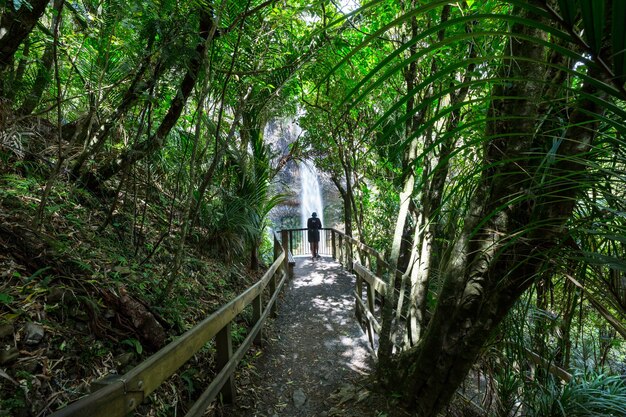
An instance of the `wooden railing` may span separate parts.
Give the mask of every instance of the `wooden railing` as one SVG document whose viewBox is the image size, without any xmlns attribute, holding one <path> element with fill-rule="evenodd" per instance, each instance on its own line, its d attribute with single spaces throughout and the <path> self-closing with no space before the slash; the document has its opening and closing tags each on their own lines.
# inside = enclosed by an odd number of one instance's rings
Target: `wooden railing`
<svg viewBox="0 0 626 417">
<path fill-rule="evenodd" d="M 387 286 L 383 277 L 387 275 L 390 266 L 379 252 L 348 235 L 333 228 L 323 228 L 320 235 L 320 255 L 330 255 L 336 259 L 345 267 L 356 275 L 355 298 L 355 314 L 359 323 L 367 333 L 372 350 L 376 352 L 376 340 L 381 328 L 380 319 L 380 309 L 376 309 L 376 300 L 384 302 Z M 310 253 L 308 240 L 306 234 L 306 229 L 289 229 L 282 231 L 282 240 L 289 243 L 288 250 L 295 255 L 306 255 Z M 402 278 L 399 270 L 396 275 Z"/>
<path fill-rule="evenodd" d="M 85 397 L 50 415 L 50 417 L 118 417 L 126 416 L 211 340 L 215 339 L 218 373 L 214 379 L 187 413 L 186 417 L 204 416 L 206 408 L 221 394 L 224 402 L 231 402 L 234 395 L 234 371 L 253 342 L 261 342 L 263 324 L 269 315 L 277 315 L 276 300 L 290 271 L 290 264 L 286 241 L 279 242 L 275 235 L 274 242 L 274 263 L 259 281 L 191 329 L 125 374 L 118 377 L 107 377 L 105 386 Z M 248 305 L 252 305 L 254 326 L 237 350 L 233 354 L 231 335 L 231 323 Z M 268 301 L 264 303 L 263 297 L 266 287 L 269 291 Z"/>
<path fill-rule="evenodd" d="M 234 395 L 234 371 L 253 342 L 261 342 L 263 324 L 269 315 L 276 315 L 276 300 L 288 276 L 293 276 L 294 254 L 305 255 L 309 252 L 305 229 L 292 229 L 280 231 L 281 238 L 274 237 L 274 263 L 258 282 L 185 333 L 124 375 L 117 377 L 108 377 L 103 387 L 89 395 L 50 415 L 54 417 L 86 416 L 93 417 L 118 417 L 126 416 L 211 340 L 215 339 L 218 371 L 217 375 L 184 417 L 200 417 L 220 393 L 224 402 L 232 402 Z M 375 340 L 381 329 L 380 310 L 376 308 L 376 301 L 384 302 L 388 284 L 383 280 L 389 269 L 389 265 L 378 252 L 339 230 L 323 228 L 320 254 L 332 256 L 355 274 L 355 315 L 367 333 L 372 349 L 376 351 Z M 252 305 L 254 325 L 246 338 L 233 354 L 230 324 L 248 305 Z M 529 359 L 566 381 L 572 377 L 566 371 L 551 365 L 537 355 L 529 351 Z M 269 298 L 265 304 L 263 297 L 266 287 L 269 291 Z M 395 271 L 396 275 L 401 278 L 401 272 Z"/>
<path fill-rule="evenodd" d="M 359 323 L 367 334 L 372 350 L 376 353 L 376 345 L 375 340 L 382 329 L 380 313 L 380 309 L 376 309 L 376 299 L 383 304 L 388 288 L 387 282 L 383 279 L 389 272 L 390 266 L 376 250 L 351 237 L 335 229 L 324 229 L 328 231 L 331 251 L 332 256 L 339 261 L 346 267 L 350 268 L 356 277 L 356 281 L 354 294 L 355 298 L 355 315 Z M 570 373 L 526 348 L 527 359 L 535 365 L 542 367 L 566 383 L 570 381 L 572 377 Z M 401 297 L 406 297 L 406 292 L 394 288 L 396 298 Z M 402 283 L 402 271 L 395 271 L 398 282 Z M 405 318 L 403 314 L 399 314 L 401 318 Z M 286 233 L 292 231 L 282 231 Z"/>
<path fill-rule="evenodd" d="M 373 352 L 376 352 L 376 340 L 382 328 L 380 310 L 376 308 L 376 300 L 383 304 L 387 291 L 387 283 L 384 278 L 388 275 L 390 266 L 379 252 L 348 235 L 335 229 L 325 229 L 326 237 L 321 239 L 327 243 L 320 247 L 321 254 L 331 255 L 356 275 L 356 281 L 354 294 L 355 300 L 355 315 L 359 323 L 367 334 Z M 554 375 L 566 382 L 571 379 L 571 375 L 566 371 L 550 363 L 535 353 L 527 350 L 527 358 L 536 365 L 546 368 Z M 283 231 L 283 239 L 289 242 L 289 249 L 297 253 L 308 253 L 306 248 L 298 248 L 297 245 L 306 240 L 305 229 L 292 229 Z M 396 297 L 405 297 L 408 292 L 394 289 Z M 402 283 L 402 275 L 401 271 L 395 271 L 398 282 Z M 399 315 L 404 318 L 403 314 Z"/>
</svg>

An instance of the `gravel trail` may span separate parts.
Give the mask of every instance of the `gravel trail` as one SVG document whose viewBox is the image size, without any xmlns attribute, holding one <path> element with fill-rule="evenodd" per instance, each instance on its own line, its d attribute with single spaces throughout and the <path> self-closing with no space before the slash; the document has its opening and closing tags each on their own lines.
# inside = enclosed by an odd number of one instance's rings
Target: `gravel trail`
<svg viewBox="0 0 626 417">
<path fill-rule="evenodd" d="M 294 278 L 288 281 L 278 305 L 278 315 L 271 330 L 266 333 L 264 345 L 257 353 L 258 357 L 242 368 L 239 380 L 236 405 L 225 408 L 223 415 L 231 417 L 332 416 L 378 416 L 377 411 L 368 408 L 371 380 L 368 376 L 373 372 L 374 363 L 367 339 L 354 317 L 354 276 L 348 273 L 329 256 L 316 259 L 297 257 Z"/>
</svg>

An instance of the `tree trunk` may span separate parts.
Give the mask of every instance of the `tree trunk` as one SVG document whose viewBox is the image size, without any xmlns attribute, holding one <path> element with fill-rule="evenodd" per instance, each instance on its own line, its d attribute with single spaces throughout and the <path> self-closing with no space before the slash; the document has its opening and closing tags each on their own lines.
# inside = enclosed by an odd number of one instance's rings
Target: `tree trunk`
<svg viewBox="0 0 626 417">
<path fill-rule="evenodd" d="M 417 264 L 411 272 L 411 287 L 408 330 L 407 335 L 411 347 L 417 344 L 424 329 L 427 310 L 427 296 L 436 258 L 439 254 L 441 249 L 436 241 L 438 218 L 446 181 L 448 175 L 451 155 L 455 148 L 456 136 L 449 136 L 443 139 L 439 151 L 439 157 L 431 163 L 432 175 L 424 169 L 422 199 L 422 223 L 417 226 L 423 228 L 420 252 Z M 455 94 L 451 94 L 450 105 L 453 110 L 446 122 L 445 131 L 450 132 L 456 129 L 461 118 L 461 109 L 459 105 L 464 102 L 469 90 L 468 84 L 471 80 L 476 64 L 472 62 L 468 66 L 463 77 L 464 86 Z M 468 57 L 472 58 L 476 57 L 476 48 L 470 43 Z M 443 39 L 444 34 L 440 32 L 439 39 Z M 442 22 L 446 15 L 442 13 Z"/>
<path fill-rule="evenodd" d="M 413 136 L 403 158 L 403 168 L 402 189 L 399 195 L 399 208 L 393 236 L 389 261 L 388 282 L 385 298 L 385 302 L 382 307 L 382 322 L 378 352 L 379 360 L 377 372 L 378 378 L 386 384 L 391 376 L 387 373 L 391 365 L 391 361 L 395 336 L 394 325 L 394 314 L 393 310 L 396 306 L 395 292 L 396 286 L 396 275 L 402 247 L 402 240 L 405 230 L 406 220 L 414 191 L 415 183 L 415 170 L 413 163 L 417 156 L 418 148 L 418 138 Z M 417 64 L 414 60 L 403 73 L 407 93 L 412 90 L 417 80 Z M 405 124 L 405 134 L 407 138 L 412 138 L 415 127 L 420 123 L 420 116 L 414 115 L 407 118 Z M 412 17 L 410 23 L 410 37 L 416 37 L 418 32 L 418 26 L 416 18 Z M 415 99 L 411 96 L 407 101 L 405 115 L 412 115 L 415 105 Z M 408 10 L 416 8 L 416 0 L 412 0 L 403 5 Z M 413 45 L 408 49 L 411 55 L 416 54 L 417 46 Z"/>
<path fill-rule="evenodd" d="M 14 2 L 10 2 L 5 8 L 5 12 L 0 18 L 0 32 L 2 35 L 0 38 L 0 74 L 4 73 L 8 66 L 12 64 L 14 55 L 16 51 L 32 30 L 44 12 L 49 0 L 29 0 L 30 7 L 22 3 L 20 10 L 15 10 Z M 4 91 L 0 91 L 0 95 L 4 96 Z"/>
<path fill-rule="evenodd" d="M 387 289 L 385 296 L 385 302 L 382 308 L 382 325 L 378 353 L 379 357 L 378 370 L 378 376 L 385 384 L 391 380 L 388 371 L 391 367 L 391 359 L 393 351 L 393 344 L 395 332 L 393 331 L 394 317 L 393 310 L 396 306 L 395 294 L 396 284 L 396 273 L 405 227 L 406 219 L 409 212 L 409 207 L 414 190 L 415 182 L 415 174 L 411 164 L 411 167 L 405 178 L 402 190 L 399 195 L 400 201 L 400 205 L 396 221 L 391 250 L 389 265 Z M 407 162 L 415 159 L 417 155 L 417 139 L 413 139 L 405 158 Z"/>
<path fill-rule="evenodd" d="M 36 107 L 40 100 L 46 87 L 47 87 L 51 78 L 51 71 L 54 57 L 53 50 L 53 43 L 47 43 L 41 60 L 41 64 L 38 69 L 34 84 L 31 90 L 26 96 L 24 102 L 18 111 L 20 114 L 27 115 L 31 114 Z M 62 11 L 65 1 L 63 0 L 54 0 L 53 5 L 53 11 L 52 30 L 56 25 L 57 19 L 61 19 L 62 15 Z"/>
<path fill-rule="evenodd" d="M 260 244 L 258 241 L 253 241 L 252 243 L 251 241 L 250 256 L 250 267 L 252 271 L 256 271 L 258 270 L 260 265 L 259 258 L 259 253 L 258 248 Z"/>
<path fill-rule="evenodd" d="M 345 233 L 350 236 L 352 232 L 352 226 L 351 221 L 352 213 L 350 199 L 346 190 L 341 183 L 340 179 L 334 175 L 330 177 L 333 183 L 334 183 L 342 198 L 344 215 Z"/>
<path fill-rule="evenodd" d="M 532 283 L 548 252 L 563 235 L 563 224 L 571 215 L 580 187 L 578 174 L 585 169 L 584 161 L 595 133 L 593 115 L 601 112 L 600 105 L 586 97 L 599 94 L 590 84 L 583 87 L 586 94 L 572 113 L 563 144 L 559 149 L 558 161 L 548 177 L 559 179 L 546 188 L 534 189 L 533 178 L 539 164 L 529 151 L 534 146 L 547 144 L 536 142 L 545 140 L 541 135 L 535 136 L 535 122 L 540 102 L 551 99 L 543 96 L 541 81 L 546 69 L 537 63 L 545 60 L 543 47 L 527 39 L 545 39 L 546 35 L 537 29 L 514 24 L 511 33 L 529 36 L 525 38 L 513 38 L 510 47 L 511 56 L 529 58 L 529 60 L 508 60 L 502 68 L 502 76 L 511 77 L 512 81 L 494 88 L 492 103 L 486 135 L 492 139 L 486 143 L 482 160 L 483 169 L 479 184 L 471 200 L 462 231 L 452 249 L 452 254 L 442 273 L 443 283 L 436 308 L 423 337 L 417 346 L 401 355 L 396 362 L 396 386 L 402 386 L 405 398 L 420 417 L 434 417 L 449 401 L 477 358 L 484 344 L 515 302 Z M 535 20 L 542 18 L 527 11 L 525 17 Z M 532 1 L 536 7 L 542 2 Z"/>
<path fill-rule="evenodd" d="M 6 79 L 3 84 L 0 80 L 0 96 L 2 96 L 1 92 L 4 84 L 5 92 L 4 97 L 5 97 L 12 101 L 15 99 L 23 81 L 26 70 L 30 63 L 31 57 L 31 45 L 32 43 L 30 35 L 22 42 L 24 43 L 22 54 L 16 69 L 13 72 L 12 68 L 7 68 L 6 75 Z M 3 74 L 1 70 L 0 74 Z"/>
</svg>

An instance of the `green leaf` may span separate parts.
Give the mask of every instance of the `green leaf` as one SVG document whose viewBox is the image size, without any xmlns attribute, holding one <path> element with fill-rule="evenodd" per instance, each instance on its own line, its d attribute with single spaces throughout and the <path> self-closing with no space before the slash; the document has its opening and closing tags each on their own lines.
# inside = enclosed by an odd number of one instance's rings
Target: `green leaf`
<svg viewBox="0 0 626 417">
<path fill-rule="evenodd" d="M 626 23 L 626 2 L 622 0 L 613 0 L 612 19 L 612 37 L 613 69 L 616 76 L 623 84 L 626 79 Z"/>
<path fill-rule="evenodd" d="M 13 302 L 13 297 L 8 294 L 4 293 L 0 293 L 0 304 L 9 304 Z"/>
<path fill-rule="evenodd" d="M 38 270 L 29 277 L 27 278 L 25 282 L 28 283 L 30 282 L 46 271 L 50 269 L 52 267 L 45 267 Z"/>
<path fill-rule="evenodd" d="M 570 26 L 574 24 L 574 20 L 576 15 L 577 5 L 577 0 L 559 0 L 560 13 L 564 21 Z"/>
<path fill-rule="evenodd" d="M 605 12 L 605 5 L 604 1 L 592 0 L 580 0 L 584 27 L 584 35 L 589 45 L 594 53 L 598 53 L 601 49 L 603 30 L 604 32 Z"/>
<path fill-rule="evenodd" d="M 122 341 L 122 344 L 125 344 L 130 346 L 134 348 L 137 354 L 141 354 L 143 352 L 143 348 L 141 344 L 137 339 L 133 338 L 129 338 Z"/>
</svg>

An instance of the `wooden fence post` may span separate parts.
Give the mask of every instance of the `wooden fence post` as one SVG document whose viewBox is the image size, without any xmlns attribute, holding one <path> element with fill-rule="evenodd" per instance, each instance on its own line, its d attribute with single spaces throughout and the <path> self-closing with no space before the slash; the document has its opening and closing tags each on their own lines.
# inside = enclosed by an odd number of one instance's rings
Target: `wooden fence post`
<svg viewBox="0 0 626 417">
<path fill-rule="evenodd" d="M 227 365 L 232 355 L 231 323 L 230 322 L 218 332 L 216 336 L 216 346 L 217 354 L 216 361 L 218 372 Z M 232 403 L 234 398 L 235 388 L 233 375 L 231 375 L 222 388 L 220 392 L 224 403 Z"/>
<path fill-rule="evenodd" d="M 339 237 L 339 259 L 338 257 L 339 262 L 343 265 L 344 264 L 343 253 L 343 235 L 340 234 Z"/>
<path fill-rule="evenodd" d="M 276 291 L 276 286 L 277 282 L 276 280 L 277 274 L 280 274 L 280 272 L 287 274 L 288 273 L 284 268 L 284 264 L 280 264 L 282 265 L 270 279 L 269 284 L 270 300 Z M 274 261 L 279 257 L 282 249 L 279 241 L 274 234 Z M 277 317 L 277 300 L 272 304 L 271 309 L 270 316 L 274 318 Z"/>
<path fill-rule="evenodd" d="M 269 285 L 268 283 L 269 288 L 270 298 L 276 293 L 276 273 L 270 278 Z M 274 318 L 277 317 L 277 308 L 278 298 L 277 298 L 271 307 L 270 316 Z"/>
<path fill-rule="evenodd" d="M 253 321 L 256 325 L 261 319 L 262 313 L 263 312 L 262 293 L 254 299 L 252 303 L 253 311 Z M 263 334 L 263 328 L 262 325 L 255 338 L 254 343 L 258 345 L 262 344 Z"/>
<path fill-rule="evenodd" d="M 377 255 L 376 258 L 376 274 L 379 278 L 383 278 L 384 268 L 382 257 L 379 255 Z"/>
<path fill-rule="evenodd" d="M 374 305 L 375 291 L 373 287 L 370 283 L 366 283 L 366 288 L 368 304 L 368 308 L 373 317 L 374 315 Z M 368 335 L 370 344 L 374 349 L 374 330 L 373 323 L 368 319 Z"/>
<path fill-rule="evenodd" d="M 276 291 L 276 276 L 281 274 L 283 272 L 283 268 L 282 263 L 276 272 L 271 278 L 269 283 L 270 299 Z M 274 236 L 274 261 L 280 256 L 281 250 L 280 242 Z M 272 304 L 270 316 L 276 317 L 277 313 L 277 301 Z"/>
<path fill-rule="evenodd" d="M 289 259 L 288 255 L 290 250 L 289 245 L 290 232 L 287 230 L 282 230 L 281 233 L 281 242 L 285 253 L 285 257 L 283 262 L 283 266 L 285 273 L 289 274 Z"/>
<path fill-rule="evenodd" d="M 333 229 L 331 229 L 331 246 L 332 255 L 333 259 L 337 260 L 336 240 L 335 230 Z"/>
<path fill-rule="evenodd" d="M 274 254 L 273 260 L 275 260 L 280 256 L 281 248 L 280 243 L 276 237 L 275 235 L 274 237 L 274 241 L 273 256 Z"/>
<path fill-rule="evenodd" d="M 362 300 L 362 285 L 363 281 L 360 275 L 357 272 L 356 277 L 356 293 L 360 300 L 361 298 Z M 359 300 L 355 300 L 356 303 L 355 308 L 356 309 L 355 314 L 357 319 L 357 323 L 358 322 L 360 326 L 362 323 L 362 318 L 361 305 L 359 302 Z"/>
</svg>

